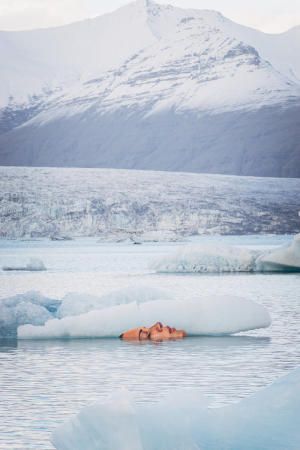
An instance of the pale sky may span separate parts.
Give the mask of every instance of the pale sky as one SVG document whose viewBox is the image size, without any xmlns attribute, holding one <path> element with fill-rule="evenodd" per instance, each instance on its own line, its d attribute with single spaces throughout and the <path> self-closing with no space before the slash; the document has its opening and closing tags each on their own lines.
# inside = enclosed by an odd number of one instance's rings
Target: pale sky
<svg viewBox="0 0 300 450">
<path fill-rule="evenodd" d="M 60 25 L 83 19 L 100 15 L 113 10 L 128 3 L 128 0 L 0 0 L 0 30 L 11 30 L 30 29 Z M 185 8 L 212 9 L 219 11 L 232 20 L 270 33 L 278 33 L 300 24 L 300 0 L 177 0 L 157 0 L 157 3 L 170 4 Z"/>
</svg>

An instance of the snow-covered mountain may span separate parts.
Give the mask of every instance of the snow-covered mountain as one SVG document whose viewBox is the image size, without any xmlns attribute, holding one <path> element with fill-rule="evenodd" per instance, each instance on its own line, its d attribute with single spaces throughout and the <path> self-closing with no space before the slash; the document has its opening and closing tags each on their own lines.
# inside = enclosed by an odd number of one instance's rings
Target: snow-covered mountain
<svg viewBox="0 0 300 450">
<path fill-rule="evenodd" d="M 275 233 L 282 234 L 299 232 L 300 220 L 298 216 L 300 192 L 300 179 L 284 179 L 244 177 L 180 173 L 93 169 L 46 168 L 0 167 L 0 236 L 14 238 L 28 237 L 73 236 L 98 236 L 106 240 L 136 239 L 141 240 L 170 240 L 198 234 L 242 234 Z"/>
<path fill-rule="evenodd" d="M 156 4 L 148 0 L 138 0 L 108 15 L 58 28 L 25 32 L 0 32 L 0 48 L 5 69 L 0 72 L 0 164 L 7 165 L 102 167 L 186 171 L 271 176 L 300 176 L 300 26 L 280 35 L 269 35 L 236 24 L 213 11 L 187 10 Z"/>
</svg>

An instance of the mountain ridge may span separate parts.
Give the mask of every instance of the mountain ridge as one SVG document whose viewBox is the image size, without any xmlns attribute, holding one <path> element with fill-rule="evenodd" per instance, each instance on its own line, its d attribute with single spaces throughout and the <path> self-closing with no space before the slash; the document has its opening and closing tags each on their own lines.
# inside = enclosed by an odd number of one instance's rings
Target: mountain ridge
<svg viewBox="0 0 300 450">
<path fill-rule="evenodd" d="M 41 89 L 27 100 L 23 93 L 20 100 L 10 98 L 8 105 L 0 110 L 0 163 L 4 165 L 47 165 L 167 170 L 195 170 L 200 172 L 276 176 L 300 176 L 300 66 L 294 52 L 288 52 L 286 48 L 295 49 L 284 36 L 283 44 L 274 49 L 272 37 L 234 23 L 218 13 L 210 10 L 186 10 L 143 0 L 139 0 L 105 16 L 60 28 L 54 34 L 50 31 L 44 33 L 44 39 L 37 43 L 27 37 L 20 48 L 28 48 L 28 61 L 43 61 L 27 68 L 23 61 L 24 92 L 28 92 L 27 84 Z M 15 81 L 12 85 L 17 91 L 20 69 L 15 79 L 8 69 L 6 76 Z M 55 53 L 60 39 L 63 39 L 58 57 Z M 264 161 L 263 168 L 255 161 L 260 158 Z M 31 75 L 37 82 L 30 83 Z M 2 82 L 2 93 L 6 86 Z M 44 51 L 49 44 L 50 51 Z"/>
</svg>

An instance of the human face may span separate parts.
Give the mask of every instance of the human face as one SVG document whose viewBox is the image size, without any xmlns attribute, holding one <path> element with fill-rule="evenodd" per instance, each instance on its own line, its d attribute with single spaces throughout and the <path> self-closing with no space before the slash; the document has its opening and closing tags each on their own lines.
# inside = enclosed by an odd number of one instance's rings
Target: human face
<svg viewBox="0 0 300 450">
<path fill-rule="evenodd" d="M 122 339 L 127 340 L 134 340 L 139 341 L 148 340 L 149 338 L 149 333 L 150 329 L 145 327 L 138 327 L 140 328 L 135 328 L 127 331 L 122 334 L 121 337 Z"/>
<path fill-rule="evenodd" d="M 159 341 L 177 339 L 182 339 L 187 335 L 185 331 L 174 328 L 168 326 L 164 326 L 161 322 L 157 322 L 152 326 L 150 328 L 144 327 L 135 328 L 125 332 L 120 337 L 125 340 L 138 341 L 147 341 L 145 340 Z"/>
<path fill-rule="evenodd" d="M 163 325 L 159 322 L 158 322 L 150 328 L 149 339 L 155 341 L 159 341 L 176 339 L 180 339 L 184 338 L 188 334 L 183 330 L 178 330 L 175 328 L 169 326 L 165 326 Z"/>
</svg>

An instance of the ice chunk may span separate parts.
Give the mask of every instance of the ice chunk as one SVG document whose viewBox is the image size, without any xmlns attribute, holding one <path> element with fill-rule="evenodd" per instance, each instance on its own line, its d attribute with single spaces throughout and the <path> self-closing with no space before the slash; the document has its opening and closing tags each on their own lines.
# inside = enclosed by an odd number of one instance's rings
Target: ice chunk
<svg viewBox="0 0 300 450">
<path fill-rule="evenodd" d="M 278 271 L 284 272 L 295 271 L 300 271 L 300 235 L 297 235 L 291 243 L 282 247 L 269 251 L 263 251 L 244 249 L 232 246 L 207 244 L 203 245 L 189 245 L 180 249 L 176 252 L 157 261 L 152 264 L 151 268 L 160 273 L 204 273 L 208 272 L 212 273 L 231 272 L 255 272 Z"/>
<path fill-rule="evenodd" d="M 60 428 L 53 434 L 52 441 L 56 448 L 63 450 L 83 449 L 120 450 L 142 450 L 143 448 L 140 439 L 136 416 L 132 400 L 126 391 L 120 391 L 119 395 L 110 400 L 107 404 L 101 405 L 94 405 L 83 409 L 77 416 Z"/>
<path fill-rule="evenodd" d="M 34 291 L 0 300 L 0 338 L 17 338 L 17 329 L 19 325 L 28 324 L 42 325 L 47 321 L 52 318 L 61 302 L 58 300 L 48 298 L 43 296 L 37 292 Z"/>
<path fill-rule="evenodd" d="M 117 305 L 126 304 L 133 302 L 140 303 L 162 299 L 172 299 L 172 292 L 166 290 L 153 288 L 148 286 L 137 286 L 114 291 L 101 297 L 82 293 L 69 293 L 62 299 L 62 303 L 57 312 L 57 317 L 61 318 L 69 316 L 82 314 L 93 310 L 97 310 Z"/>
<path fill-rule="evenodd" d="M 263 254 L 257 258 L 256 265 L 256 270 L 261 271 L 300 271 L 300 234 L 297 234 L 291 243 L 287 245 Z"/>
<path fill-rule="evenodd" d="M 29 262 L 27 264 L 23 265 L 11 265 L 3 266 L 2 270 L 7 271 L 42 271 L 47 270 L 42 260 L 41 260 L 37 258 L 30 258 Z"/>
<path fill-rule="evenodd" d="M 237 247 L 222 245 L 201 245 L 188 245 L 181 248 L 171 255 L 163 258 L 153 263 L 151 267 L 155 271 L 163 273 L 203 273 L 208 272 L 212 273 L 227 272 L 249 272 L 254 271 L 256 258 L 259 253 L 246 249 L 242 249 Z"/>
<path fill-rule="evenodd" d="M 121 393 L 119 397 L 115 395 L 107 404 L 98 404 L 84 408 L 79 414 L 61 426 L 53 433 L 52 441 L 57 450 L 81 450 L 85 448 L 92 450 L 125 449 L 140 450 L 190 450 L 194 449 L 209 450 L 221 449 L 226 450 L 295 450 L 299 448 L 300 436 L 299 418 L 300 414 L 300 367 L 294 371 L 254 395 L 243 400 L 240 403 L 219 408 L 207 408 L 207 401 L 195 392 L 174 392 L 168 398 L 156 404 L 150 405 L 134 405 L 129 394 Z M 128 434 L 124 428 L 125 422 L 128 427 Z"/>
<path fill-rule="evenodd" d="M 177 300 L 157 300 L 139 304 L 135 302 L 106 308 L 101 310 L 94 310 L 78 316 L 67 317 L 60 319 L 49 320 L 44 326 L 25 325 L 18 328 L 18 337 L 22 339 L 65 338 L 117 337 L 127 329 L 144 325 L 149 326 L 157 321 L 168 323 L 177 328 L 186 330 L 189 335 L 217 335 L 230 334 L 269 326 L 271 322 L 270 315 L 264 307 L 250 300 L 240 297 L 217 296 L 210 298 L 204 298 Z"/>
<path fill-rule="evenodd" d="M 169 299 L 173 297 L 172 292 L 161 289 L 157 289 L 147 286 L 138 286 L 136 287 L 114 291 L 101 297 L 77 293 L 68 294 L 61 300 L 48 298 L 37 292 L 33 291 L 0 300 L 0 338 L 16 337 L 17 333 L 17 326 L 25 324 L 42 325 L 48 320 L 54 318 L 60 318 L 78 315 L 94 310 L 106 308 L 110 306 L 118 305 L 136 302 L 137 304 L 149 301 L 154 301 L 158 299 Z"/>
</svg>

